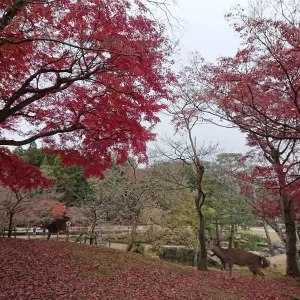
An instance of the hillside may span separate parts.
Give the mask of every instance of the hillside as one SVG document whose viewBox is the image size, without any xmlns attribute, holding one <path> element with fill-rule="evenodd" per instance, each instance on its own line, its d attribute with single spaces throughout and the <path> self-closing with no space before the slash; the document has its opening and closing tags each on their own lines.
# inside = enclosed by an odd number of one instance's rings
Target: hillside
<svg viewBox="0 0 300 300">
<path fill-rule="evenodd" d="M 50 242 L 35 240 L 29 241 L 25 240 L 0 238 L 0 252 L 1 256 L 0 269 L 0 300 L 55 299 L 99 299 L 103 300 L 114 299 L 157 299 L 255 299 L 300 299 L 299 281 L 285 278 L 281 275 L 276 281 L 268 279 L 268 288 L 266 292 L 261 278 L 257 278 L 254 284 L 247 290 L 250 280 L 250 271 L 243 275 L 235 273 L 235 280 L 228 281 L 228 272 L 220 271 L 200 272 L 190 267 L 183 267 L 173 264 L 131 253 L 126 253 L 113 249 L 62 242 Z M 267 279 L 271 277 L 267 275 Z"/>
</svg>

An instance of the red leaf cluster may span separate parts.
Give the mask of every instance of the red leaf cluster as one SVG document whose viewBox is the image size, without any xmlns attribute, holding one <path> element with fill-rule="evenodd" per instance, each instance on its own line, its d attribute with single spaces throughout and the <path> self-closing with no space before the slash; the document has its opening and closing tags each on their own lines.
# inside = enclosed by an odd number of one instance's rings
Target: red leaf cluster
<svg viewBox="0 0 300 300">
<path fill-rule="evenodd" d="M 2 258 L 0 265 L 0 299 L 48 299 L 146 299 L 160 300 L 165 299 L 264 299 L 290 299 L 289 295 L 300 296 L 300 291 L 295 287 L 296 281 L 282 279 L 279 283 L 268 281 L 269 289 L 265 289 L 263 282 L 259 279 L 246 291 L 251 278 L 235 274 L 235 280 L 230 281 L 227 272 L 202 272 L 190 267 L 182 267 L 133 254 L 127 254 L 113 249 L 61 242 L 31 241 L 1 238 L 0 243 L 0 254 Z"/>
<path fill-rule="evenodd" d="M 5 148 L 0 148 L 0 182 L 5 186 L 9 187 L 12 191 L 17 192 L 21 190 L 25 190 L 27 191 L 39 188 L 46 188 L 51 184 L 51 180 L 45 178 L 42 174 L 39 168 L 23 161 L 16 155 L 15 155 Z"/>
</svg>

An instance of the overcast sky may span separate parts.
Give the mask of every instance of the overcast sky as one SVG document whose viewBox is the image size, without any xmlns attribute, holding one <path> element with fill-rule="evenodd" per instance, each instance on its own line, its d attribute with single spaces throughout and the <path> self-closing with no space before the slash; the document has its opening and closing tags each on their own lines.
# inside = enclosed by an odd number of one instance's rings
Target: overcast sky
<svg viewBox="0 0 300 300">
<path fill-rule="evenodd" d="M 180 47 L 180 56 L 175 60 L 179 66 L 186 63 L 189 55 L 193 51 L 198 51 L 206 60 L 213 61 L 220 56 L 233 56 L 237 50 L 239 43 L 239 39 L 233 30 L 224 18 L 224 14 L 234 5 L 238 3 L 246 5 L 248 0 L 178 0 L 178 7 L 173 7 L 172 12 L 174 16 L 180 18 L 184 27 L 181 32 Z M 248 149 L 245 145 L 245 138 L 237 129 L 226 129 L 211 125 L 200 125 L 195 129 L 194 133 L 197 137 L 197 141 L 205 141 L 205 143 L 214 142 L 218 142 L 224 152 L 236 152 L 245 153 Z M 160 115 L 161 123 L 157 125 L 155 131 L 159 137 L 166 135 L 172 136 L 174 131 L 167 117 Z"/>
</svg>

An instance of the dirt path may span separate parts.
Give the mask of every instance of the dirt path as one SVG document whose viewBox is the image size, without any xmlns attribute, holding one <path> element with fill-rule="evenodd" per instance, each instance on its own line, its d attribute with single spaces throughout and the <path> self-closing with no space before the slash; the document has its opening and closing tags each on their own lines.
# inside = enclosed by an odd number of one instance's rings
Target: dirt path
<svg viewBox="0 0 300 300">
<path fill-rule="evenodd" d="M 268 258 L 273 266 L 274 263 L 275 264 L 278 266 L 283 265 L 287 264 L 286 263 L 286 254 L 279 254 L 281 255 L 277 255 L 273 257 L 268 257 Z"/>
</svg>

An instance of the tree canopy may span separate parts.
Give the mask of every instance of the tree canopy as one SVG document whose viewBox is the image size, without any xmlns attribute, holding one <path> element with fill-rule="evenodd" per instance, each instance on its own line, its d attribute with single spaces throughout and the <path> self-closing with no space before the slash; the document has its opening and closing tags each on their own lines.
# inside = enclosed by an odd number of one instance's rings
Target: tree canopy
<svg viewBox="0 0 300 300">
<path fill-rule="evenodd" d="M 167 83 L 173 79 L 168 58 L 172 51 L 171 44 L 164 32 L 164 25 L 154 18 L 147 6 L 139 1 L 117 0 L 73 0 L 60 1 L 56 0 L 36 1 L 19 0 L 9 1 L 5 0 L 0 3 L 0 64 L 1 68 L 0 89 L 0 160 L 1 166 L 0 179 L 2 183 L 8 185 L 13 172 L 25 167 L 6 147 L 26 145 L 35 141 L 40 141 L 44 148 L 60 153 L 63 162 L 68 165 L 78 164 L 84 167 L 86 174 L 101 175 L 103 170 L 109 167 L 112 151 L 118 154 L 119 161 L 125 161 L 130 150 L 142 160 L 146 160 L 146 142 L 154 138 L 150 128 L 159 120 L 155 114 L 163 108 L 159 100 L 169 98 Z"/>
</svg>

